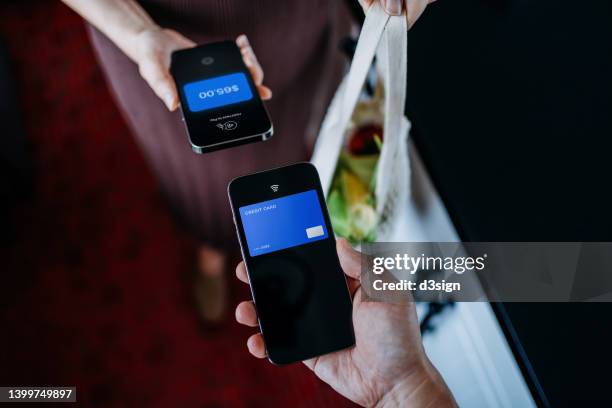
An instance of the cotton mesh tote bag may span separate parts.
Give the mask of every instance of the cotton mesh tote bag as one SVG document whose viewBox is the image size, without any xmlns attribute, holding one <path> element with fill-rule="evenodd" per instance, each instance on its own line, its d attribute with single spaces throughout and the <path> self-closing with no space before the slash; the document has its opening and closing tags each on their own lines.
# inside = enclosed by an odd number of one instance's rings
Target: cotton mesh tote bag
<svg viewBox="0 0 612 408">
<path fill-rule="evenodd" d="M 318 169 L 336 235 L 346 237 L 352 242 L 386 240 L 391 236 L 399 214 L 406 206 L 409 188 L 409 161 L 407 140 L 411 124 L 404 114 L 407 74 L 407 29 L 405 16 L 389 16 L 376 1 L 367 11 L 350 69 L 336 92 L 323 121 L 311 161 Z M 367 78 L 373 74 L 371 68 L 374 61 L 375 90 L 373 96 L 365 96 L 363 90 Z"/>
</svg>

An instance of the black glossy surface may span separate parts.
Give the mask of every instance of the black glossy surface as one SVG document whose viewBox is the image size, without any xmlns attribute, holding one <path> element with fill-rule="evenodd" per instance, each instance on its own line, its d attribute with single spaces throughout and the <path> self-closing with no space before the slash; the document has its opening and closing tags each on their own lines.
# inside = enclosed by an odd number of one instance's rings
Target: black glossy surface
<svg viewBox="0 0 612 408">
<path fill-rule="evenodd" d="M 239 49 L 233 41 L 224 41 L 201 45 L 192 48 L 176 51 L 172 54 L 171 71 L 177 87 L 181 104 L 180 108 L 192 148 L 197 153 L 206 153 L 243 144 L 265 140 L 271 136 L 273 131 L 273 126 L 248 69 L 244 63 Z M 193 112 L 189 109 L 184 87 L 190 83 L 236 73 L 244 74 L 253 97 L 246 101 L 228 104 L 214 108 Z M 234 129 L 227 130 L 222 125 L 228 122 L 233 122 Z"/>
<path fill-rule="evenodd" d="M 269 360 L 277 364 L 288 364 L 350 347 L 355 343 L 352 322 L 352 305 L 345 277 L 339 262 L 332 226 L 326 209 L 324 197 L 316 169 L 310 163 L 299 163 L 238 178 L 231 182 L 228 190 L 243 256 L 248 271 L 253 297 L 258 312 L 259 324 L 265 341 Z M 249 252 L 239 211 L 240 207 L 315 189 L 317 192 L 329 238 L 252 257 Z M 278 185 L 277 190 L 273 191 L 270 185 Z"/>
<path fill-rule="evenodd" d="M 471 241 L 612 241 L 612 1 L 471 1 L 439 1 L 434 3 L 409 34 L 409 67 L 408 112 L 414 123 L 414 137 L 430 173 L 462 238 Z M 573 406 L 579 401 L 612 403 L 609 371 L 612 367 L 612 304 L 505 304 L 504 309 L 519 342 L 514 344 L 516 351 L 523 348 L 552 406 Z"/>
</svg>

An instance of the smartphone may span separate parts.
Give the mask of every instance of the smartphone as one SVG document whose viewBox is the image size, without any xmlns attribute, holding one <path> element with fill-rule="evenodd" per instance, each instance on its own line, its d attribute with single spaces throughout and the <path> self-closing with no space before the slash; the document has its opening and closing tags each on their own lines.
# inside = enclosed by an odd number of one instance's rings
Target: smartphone
<svg viewBox="0 0 612 408">
<path fill-rule="evenodd" d="M 200 45 L 196 47 L 173 52 L 171 58 L 171 73 L 174 79 L 180 99 L 180 107 L 190 143 L 193 151 L 200 154 L 239 145 L 269 139 L 273 133 L 273 127 L 268 113 L 259 95 L 248 69 L 244 63 L 239 49 L 233 40 Z"/>
<path fill-rule="evenodd" d="M 287 364 L 326 354 L 353 346 L 355 342 L 352 321 L 352 303 L 346 279 L 338 259 L 335 240 L 318 174 L 314 166 L 308 163 L 299 163 L 237 178 L 230 182 L 228 191 L 242 253 L 248 274 L 253 298 L 258 315 L 260 329 L 266 344 L 268 359 L 275 364 Z"/>
</svg>

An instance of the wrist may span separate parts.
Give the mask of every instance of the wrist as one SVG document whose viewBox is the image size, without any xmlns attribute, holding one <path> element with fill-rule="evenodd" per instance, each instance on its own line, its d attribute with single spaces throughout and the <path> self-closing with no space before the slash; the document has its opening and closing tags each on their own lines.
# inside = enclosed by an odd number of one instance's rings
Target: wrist
<svg viewBox="0 0 612 408">
<path fill-rule="evenodd" d="M 435 368 L 425 356 L 423 362 L 413 372 L 397 381 L 379 400 L 375 405 L 378 408 L 405 407 L 412 407 L 416 408 L 425 407 L 456 407 L 457 405 L 453 397 L 443 379 Z"/>
<path fill-rule="evenodd" d="M 123 50 L 136 64 L 140 64 L 145 59 L 149 56 L 148 54 L 153 42 L 154 42 L 156 37 L 163 31 L 163 28 L 153 22 L 138 27 L 131 30 L 130 33 L 125 36 L 125 40 Z"/>
</svg>

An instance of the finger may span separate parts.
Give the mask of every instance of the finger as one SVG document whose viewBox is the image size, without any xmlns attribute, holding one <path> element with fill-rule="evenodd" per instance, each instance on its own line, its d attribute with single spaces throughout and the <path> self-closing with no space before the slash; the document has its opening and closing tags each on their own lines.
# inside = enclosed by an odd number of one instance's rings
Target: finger
<svg viewBox="0 0 612 408">
<path fill-rule="evenodd" d="M 147 82 L 154 92 L 165 104 L 170 111 L 174 111 L 178 106 L 179 102 L 176 88 L 168 70 L 163 68 L 163 65 L 160 61 L 148 60 L 139 66 L 139 71 L 144 80 Z"/>
<path fill-rule="evenodd" d="M 243 261 L 242 261 L 237 265 L 236 270 L 236 275 L 239 280 L 243 282 L 248 284 L 249 280 L 247 272 L 246 267 Z"/>
<path fill-rule="evenodd" d="M 260 85 L 263 83 L 264 75 L 263 70 L 260 65 L 250 44 L 247 37 L 243 34 L 236 39 L 236 43 L 240 49 L 244 62 L 251 74 L 256 85 Z"/>
<path fill-rule="evenodd" d="M 406 6 L 406 16 L 408 29 L 410 29 L 422 14 L 429 3 L 433 2 L 435 0 L 420 0 L 414 1 L 406 0 L 405 8 Z"/>
<path fill-rule="evenodd" d="M 247 347 L 250 353 L 254 356 L 258 358 L 266 358 L 266 352 L 265 345 L 262 334 L 260 332 L 249 337 L 247 341 Z"/>
<path fill-rule="evenodd" d="M 360 280 L 361 264 L 361 254 L 352 248 L 346 240 L 342 239 L 337 239 L 337 250 L 341 266 L 345 274 L 351 278 L 356 280 Z"/>
<path fill-rule="evenodd" d="M 250 53 L 243 54 L 243 60 L 249 71 L 252 77 L 255 84 L 258 85 L 262 85 L 264 76 L 263 71 L 258 61 L 254 58 L 254 54 Z"/>
<path fill-rule="evenodd" d="M 258 320 L 256 310 L 253 301 L 242 301 L 237 307 L 235 312 L 235 316 L 238 323 L 251 327 L 258 326 Z"/>
<path fill-rule="evenodd" d="M 310 370 L 314 370 L 314 368 L 316 365 L 317 361 L 319 357 L 315 357 L 307 360 L 304 360 L 303 362 Z"/>
<path fill-rule="evenodd" d="M 262 100 L 270 100 L 272 97 L 272 91 L 267 86 L 263 85 L 259 85 L 257 86 L 258 92 Z"/>
<path fill-rule="evenodd" d="M 359 2 L 362 7 L 365 13 L 365 11 L 370 7 L 374 0 L 359 0 Z"/>
<path fill-rule="evenodd" d="M 403 1 L 401 0 L 380 0 L 383 7 L 387 14 L 392 15 L 401 15 L 402 13 L 402 5 Z"/>
<path fill-rule="evenodd" d="M 361 281 L 348 277 L 347 278 L 347 283 L 351 297 L 353 299 L 357 291 L 361 285 Z"/>
</svg>

